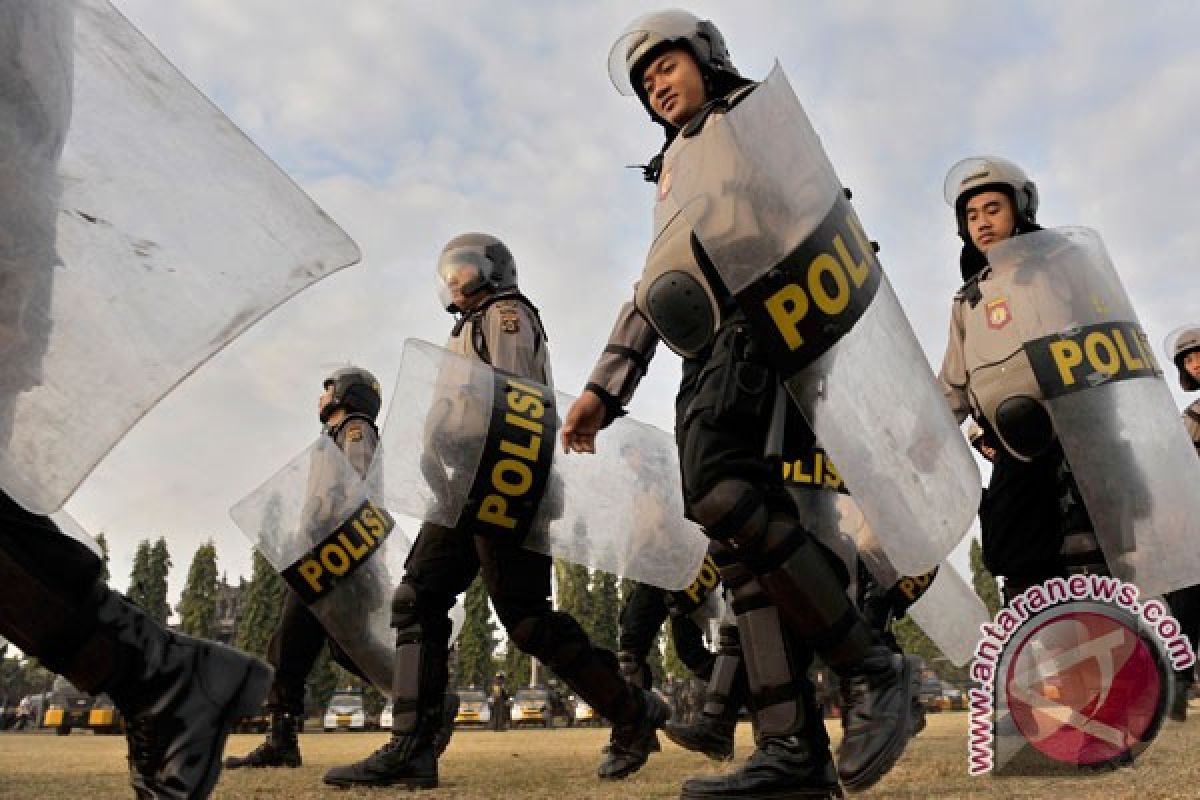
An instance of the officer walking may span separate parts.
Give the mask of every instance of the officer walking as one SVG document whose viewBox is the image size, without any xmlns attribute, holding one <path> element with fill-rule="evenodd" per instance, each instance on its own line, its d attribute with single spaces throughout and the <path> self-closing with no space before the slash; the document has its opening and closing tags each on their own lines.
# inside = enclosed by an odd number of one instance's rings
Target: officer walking
<svg viewBox="0 0 1200 800">
<path fill-rule="evenodd" d="M 608 342 L 583 393 L 570 410 L 561 433 L 565 449 L 594 453 L 596 435 L 629 403 L 660 338 L 686 358 L 676 408 L 676 431 L 687 512 L 714 541 L 712 552 L 733 599 L 752 694 L 756 695 L 757 748 L 745 768 L 731 775 L 686 781 L 683 798 L 838 796 L 839 780 L 857 790 L 876 783 L 898 759 L 906 746 L 914 678 L 911 662 L 891 654 L 849 602 L 836 563 L 801 524 L 775 464 L 765 456 L 780 382 L 753 330 L 714 271 L 696 237 L 685 225 L 665 231 L 656 243 L 632 301 L 622 308 Z M 718 28 L 683 11 L 653 12 L 635 21 L 613 49 L 614 82 L 628 85 L 666 135 L 663 151 L 645 170 L 663 197 L 670 189 L 661 167 L 692 132 L 699 132 L 748 95 L 756 86 L 736 72 Z M 834 771 L 828 740 L 804 672 L 814 650 L 841 676 L 847 710 L 845 734 Z M 757 232 L 747 228 L 748 243 Z"/>
<path fill-rule="evenodd" d="M 303 720 L 306 680 L 327 640 L 336 661 L 344 668 L 362 677 L 361 671 L 352 660 L 326 633 L 320 622 L 295 592 L 285 590 L 279 623 L 268 644 L 267 658 L 276 671 L 267 700 L 271 726 L 265 742 L 245 756 L 226 758 L 225 768 L 258 767 L 299 767 L 302 763 L 296 734 Z M 381 405 L 380 384 L 366 369 L 350 366 L 336 370 L 323 381 L 323 392 L 318 401 L 318 415 L 324 431 L 344 453 L 356 472 L 364 479 L 375 455 L 379 439 L 376 421 Z"/>
<path fill-rule="evenodd" d="M 964 284 L 954 297 L 948 344 L 939 376 L 947 401 L 959 423 L 970 414 L 983 432 L 974 444 L 983 452 L 992 452 L 993 470 L 980 511 L 984 565 L 995 575 L 1003 577 L 1006 598 L 1048 578 L 1078 571 L 1105 572 L 1107 568 L 1089 517 L 1047 412 L 1041 402 L 1028 360 L 1010 359 L 1025 343 L 1012 319 L 1021 309 L 1010 308 L 1007 290 L 988 265 L 986 253 L 1000 241 L 1042 229 L 1036 222 L 1038 189 L 1019 166 L 1005 159 L 989 157 L 967 159 L 952 168 L 946 180 L 946 200 L 954 209 L 960 238 L 964 241 L 959 263 Z"/>
<path fill-rule="evenodd" d="M 1169 345 L 1169 355 L 1178 370 L 1181 387 L 1188 392 L 1200 390 L 1200 326 L 1186 328 L 1176 333 Z M 1167 593 L 1166 598 L 1176 619 L 1195 650 L 1200 642 L 1200 586 L 1192 586 Z M 1181 722 L 1186 721 L 1188 694 L 1194 681 L 1194 667 L 1176 672 L 1175 692 L 1168 712 L 1173 720 Z M 1189 405 L 1182 413 L 1184 425 L 1199 455 L 1200 451 L 1200 398 Z"/>
<path fill-rule="evenodd" d="M 453 530 L 427 522 L 421 528 L 406 565 L 406 574 L 393 599 L 393 624 L 397 631 L 393 734 L 391 740 L 364 761 L 330 770 L 324 780 L 333 785 L 433 787 L 438 783 L 437 756 L 430 744 L 447 679 L 445 657 L 450 628 L 447 611 L 481 571 L 493 605 L 514 644 L 549 667 L 598 713 L 613 722 L 616 741 L 622 746 L 647 751 L 656 729 L 666 722 L 667 708 L 654 694 L 630 685 L 620 675 L 613 653 L 594 647 L 574 617 L 551 609 L 551 558 L 509 541 L 479 534 L 468 520 Z M 545 333 L 535 306 L 518 290 L 516 265 L 508 248 L 497 237 L 469 232 L 452 239 L 442 250 L 438 265 L 446 310 L 460 315 L 452 331 L 447 349 L 512 375 L 548 386 L 552 385 Z M 472 434 L 455 430 L 449 412 L 435 423 L 431 438 L 448 446 L 427 448 L 424 467 L 432 484 L 446 481 L 442 459 L 453 459 L 453 438 Z"/>
<path fill-rule="evenodd" d="M 201 798 L 209 795 L 219 776 L 221 753 L 234 718 L 258 709 L 271 678 L 266 664 L 230 648 L 171 632 L 103 582 L 101 560 L 87 547 L 63 533 L 49 517 L 29 512 L 0 489 L 0 635 L 88 694 L 108 693 L 126 720 L 130 782 L 140 798 Z M 5 133 L 0 139 L 0 367 L 0 447 L 10 447 L 9 426 L 18 394 L 38 383 L 38 375 L 26 372 L 36 352 L 44 352 L 48 330 L 29 309 L 44 303 L 60 260 L 55 248 L 58 185 L 56 171 L 67 132 L 72 103 L 73 22 L 69 4 L 4 2 L 0 9 L 0 116 Z"/>
<path fill-rule="evenodd" d="M 509 725 L 509 706 L 510 696 L 505 685 L 506 675 L 501 672 L 496 674 L 489 693 L 490 723 L 491 730 L 499 732 L 507 729 Z"/>
</svg>

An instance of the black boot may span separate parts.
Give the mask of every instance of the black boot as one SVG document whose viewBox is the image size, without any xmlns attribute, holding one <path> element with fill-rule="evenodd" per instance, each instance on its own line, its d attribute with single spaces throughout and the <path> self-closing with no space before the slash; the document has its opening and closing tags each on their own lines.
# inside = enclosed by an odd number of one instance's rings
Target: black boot
<svg viewBox="0 0 1200 800">
<path fill-rule="evenodd" d="M 297 737 L 298 721 L 297 717 L 280 711 L 272 711 L 270 717 L 270 729 L 265 741 L 247 755 L 226 757 L 224 765 L 226 769 L 234 769 L 246 767 L 300 767 L 302 763 Z"/>
<path fill-rule="evenodd" d="M 604 760 L 597 771 L 598 777 L 605 780 L 619 780 L 631 775 L 644 765 L 657 744 L 656 730 L 664 726 L 670 715 L 670 709 L 655 693 L 640 688 L 642 711 L 634 721 L 622 724 L 614 724 Z"/>
<path fill-rule="evenodd" d="M 606 779 L 618 779 L 626 777 L 639 769 L 645 764 L 649 753 L 662 751 L 655 732 L 651 732 L 645 752 L 640 748 L 628 749 L 618 744 L 618 736 L 619 726 L 613 726 L 610 736 L 610 740 L 603 750 L 604 757 L 596 772 L 600 777 Z M 623 650 L 618 653 L 618 662 L 621 675 L 633 686 L 643 690 L 650 688 L 651 674 L 648 665 L 633 652 Z"/>
<path fill-rule="evenodd" d="M 1188 707 L 1188 693 L 1191 687 L 1191 682 L 1187 681 L 1177 671 L 1168 712 L 1170 720 L 1177 722 L 1186 722 Z"/>
<path fill-rule="evenodd" d="M 217 643 L 199 640 L 169 632 L 133 604 L 110 590 L 97 609 L 98 634 L 111 636 L 120 653 L 120 666 L 111 683 L 104 687 L 126 719 L 131 782 L 139 798 L 206 798 L 216 783 L 221 767 L 221 754 L 235 718 L 259 711 L 269 687 L 273 671 L 265 663 Z"/>
<path fill-rule="evenodd" d="M 681 798 L 824 798 L 841 796 L 821 715 L 815 701 L 815 690 L 806 675 L 813 653 L 783 626 L 779 610 L 770 604 L 761 587 L 743 567 L 731 565 L 722 572 L 732 596 L 745 680 L 745 696 L 753 712 L 757 748 L 742 768 L 725 776 L 692 779 L 684 783 Z M 729 650 L 733 633 L 722 628 L 722 654 Z"/>
<path fill-rule="evenodd" d="M 367 758 L 349 765 L 334 767 L 327 771 L 323 779 L 326 784 L 344 788 L 359 786 L 403 786 L 409 788 L 436 788 L 438 784 L 438 756 L 435 743 L 435 738 L 441 719 L 440 708 L 435 714 L 419 714 L 416 730 L 404 732 L 397 731 L 394 723 L 392 738 Z M 394 717 L 399 717 L 400 709 L 395 707 Z"/>
<path fill-rule="evenodd" d="M 434 737 L 434 746 L 437 757 L 441 757 L 447 749 L 455 729 L 455 722 L 460 706 L 460 697 L 456 692 L 448 691 L 444 696 L 440 726 Z"/>
<path fill-rule="evenodd" d="M 365 759 L 349 765 L 331 768 L 324 776 L 325 783 L 343 788 L 355 786 L 403 786 L 411 788 L 435 788 L 438 784 L 438 755 L 436 738 L 442 725 L 448 675 L 447 648 L 450 632 L 449 619 L 439 618 L 420 622 L 416 592 L 408 583 L 397 586 L 393 599 L 393 625 L 397 630 L 397 645 L 392 689 L 394 694 L 392 735 L 389 741 Z"/>
<path fill-rule="evenodd" d="M 828 748 L 819 749 L 798 736 L 781 737 L 763 737 L 743 768 L 728 775 L 689 779 L 682 785 L 681 800 L 710 800 L 714 798 L 752 798 L 756 800 L 781 800 L 843 797 Z"/>
<path fill-rule="evenodd" d="M 740 641 L 735 621 L 731 615 L 719 628 L 718 653 L 712 668 L 703 709 L 696 722 L 689 724 L 669 722 L 664 729 L 665 735 L 678 746 L 690 751 L 702 753 L 715 760 L 722 761 L 732 760 L 734 752 L 734 737 L 739 711 L 746 702 L 749 694 Z"/>
<path fill-rule="evenodd" d="M 853 792 L 865 789 L 879 781 L 902 756 L 912 729 L 912 702 L 917 690 L 917 673 L 912 660 L 893 653 L 875 634 L 846 596 L 845 588 L 827 551 L 801 529 L 795 529 L 753 560 L 760 571 L 757 580 L 779 610 L 790 630 L 810 645 L 839 676 L 844 704 L 844 737 L 838 751 L 838 772 L 844 786 Z"/>
</svg>

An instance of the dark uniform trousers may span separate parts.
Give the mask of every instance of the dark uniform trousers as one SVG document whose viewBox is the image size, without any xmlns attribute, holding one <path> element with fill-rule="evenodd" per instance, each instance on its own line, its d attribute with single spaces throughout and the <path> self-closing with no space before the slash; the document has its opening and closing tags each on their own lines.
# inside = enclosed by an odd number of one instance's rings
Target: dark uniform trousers
<svg viewBox="0 0 1200 800">
<path fill-rule="evenodd" d="M 585 632 L 570 615 L 554 611 L 550 602 L 552 558 L 511 543 L 476 535 L 464 528 L 453 529 L 427 522 L 423 524 L 407 560 L 404 581 L 415 593 L 416 614 L 430 652 L 444 651 L 450 635 L 448 613 L 458 598 L 481 572 L 494 609 L 513 642 L 522 650 L 549 666 L 601 715 L 618 723 L 631 721 L 641 711 L 627 684 L 618 677 L 617 658 L 610 651 L 593 647 Z M 435 674 L 428 674 L 421 688 L 422 696 L 442 696 L 448 676 L 443 666 L 437 666 Z"/>
<path fill-rule="evenodd" d="M 51 671 L 67 675 L 84 691 L 99 687 L 118 665 L 90 660 L 84 649 L 99 625 L 94 608 L 108 590 L 101 579 L 103 563 L 88 547 L 61 532 L 52 519 L 25 510 L 4 493 L 0 491 L 0 585 L 3 597 L 0 607 L 0 633 L 28 655 L 36 657 Z"/>
<path fill-rule="evenodd" d="M 637 664 L 644 664 L 663 624 L 669 617 L 672 628 L 672 637 L 677 654 L 685 666 L 699 678 L 708 681 L 716 656 L 705 647 L 704 632 L 691 615 L 672 613 L 672 593 L 651 585 L 635 582 L 622 608 L 620 620 L 619 650 L 634 654 Z"/>
<path fill-rule="evenodd" d="M 317 660 L 324 644 L 328 641 L 331 654 L 339 665 L 361 678 L 369 681 L 352 660 L 328 634 L 323 626 L 308 607 L 291 589 L 285 588 L 281 618 L 268 644 L 267 659 L 276 671 L 268 697 L 267 709 L 297 716 L 303 716 L 307 679 Z"/>
</svg>

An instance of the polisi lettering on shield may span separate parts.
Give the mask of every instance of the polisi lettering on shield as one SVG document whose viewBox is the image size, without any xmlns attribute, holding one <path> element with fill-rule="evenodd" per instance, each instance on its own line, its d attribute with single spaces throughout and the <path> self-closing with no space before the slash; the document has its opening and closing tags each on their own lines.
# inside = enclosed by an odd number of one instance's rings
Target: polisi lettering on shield
<svg viewBox="0 0 1200 800">
<path fill-rule="evenodd" d="M 1047 398 L 1061 396 L 1111 382 L 1162 375 L 1145 333 L 1136 322 L 1110 322 L 1085 326 L 1066 333 L 1042 338 L 1026 343 L 1025 347 L 1039 384 Z"/>
<path fill-rule="evenodd" d="M 342 579 L 352 574 L 376 552 L 385 538 L 395 527 L 395 521 L 386 510 L 376 506 L 368 500 L 363 503 L 349 518 L 281 573 L 283 577 L 306 604 L 312 604 L 332 591 Z"/>
<path fill-rule="evenodd" d="M 706 555 L 696 579 L 687 588 L 683 590 L 683 594 L 696 606 L 700 605 L 711 591 L 718 585 L 720 578 L 718 568 L 710 555 Z"/>
<path fill-rule="evenodd" d="M 484 450 L 464 514 L 468 514 L 476 532 L 486 535 L 510 535 L 518 542 L 524 538 L 537 512 L 550 473 L 557 422 L 553 397 L 547 389 L 521 381 L 510 375 L 496 371 L 495 398 Z"/>
<path fill-rule="evenodd" d="M 788 378 L 821 356 L 852 328 L 870 304 L 880 283 L 882 272 L 872 246 L 848 200 L 840 194 L 825 218 L 806 240 L 772 270 L 738 295 L 738 302 L 760 330 L 769 332 L 767 343 L 784 378 Z"/>
<path fill-rule="evenodd" d="M 793 486 L 814 489 L 826 489 L 845 494 L 849 493 L 840 474 L 833 463 L 822 448 L 815 447 L 793 459 L 784 460 L 782 467 L 784 483 Z"/>
</svg>

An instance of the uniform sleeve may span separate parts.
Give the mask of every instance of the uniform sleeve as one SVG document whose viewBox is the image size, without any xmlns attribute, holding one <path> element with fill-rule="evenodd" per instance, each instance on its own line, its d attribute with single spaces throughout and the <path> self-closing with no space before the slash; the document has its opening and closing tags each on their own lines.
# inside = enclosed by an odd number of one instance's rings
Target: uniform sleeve
<svg viewBox="0 0 1200 800">
<path fill-rule="evenodd" d="M 338 442 L 350 463 L 362 478 L 366 479 L 368 470 L 374 457 L 378 442 L 378 436 L 373 426 L 362 419 L 351 419 L 341 430 Z"/>
<path fill-rule="evenodd" d="M 941 369 L 938 376 L 938 381 L 956 422 L 960 423 L 972 412 L 967 391 L 968 379 L 966 369 L 963 344 L 964 336 L 964 327 L 962 317 L 962 309 L 964 304 L 956 299 L 953 305 L 947 345 Z"/>
<path fill-rule="evenodd" d="M 1200 401 L 1196 401 L 1183 412 L 1183 419 L 1185 427 L 1197 451 L 1200 456 Z"/>
<path fill-rule="evenodd" d="M 482 324 L 486 348 L 493 367 L 539 383 L 544 382 L 539 355 L 545 346 L 541 330 L 529 309 L 522 303 L 516 300 L 501 300 L 491 304 L 487 309 Z"/>
<path fill-rule="evenodd" d="M 586 388 L 598 394 L 615 417 L 630 401 L 638 385 L 647 372 L 659 340 L 657 333 L 630 300 L 622 306 L 607 343 L 591 374 Z"/>
</svg>

